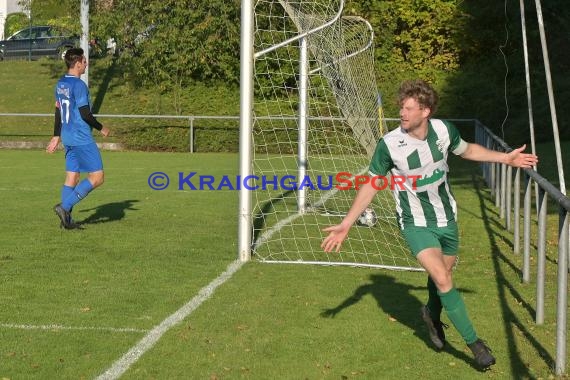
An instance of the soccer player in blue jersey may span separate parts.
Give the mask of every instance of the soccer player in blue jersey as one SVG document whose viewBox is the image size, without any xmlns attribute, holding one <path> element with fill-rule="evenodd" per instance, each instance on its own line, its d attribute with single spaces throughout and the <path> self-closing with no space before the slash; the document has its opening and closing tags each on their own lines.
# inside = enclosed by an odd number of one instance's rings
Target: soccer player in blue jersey
<svg viewBox="0 0 570 380">
<path fill-rule="evenodd" d="M 61 191 L 61 202 L 54 206 L 54 210 L 61 222 L 61 226 L 67 229 L 80 228 L 71 218 L 71 213 L 73 206 L 83 199 L 94 189 L 103 184 L 104 178 L 103 164 L 99 150 L 92 136 L 92 128 L 97 129 L 105 138 L 111 132 L 99 122 L 92 114 L 88 87 L 80 78 L 86 71 L 87 61 L 82 48 L 70 48 L 65 54 L 64 59 L 68 70 L 66 74 L 59 79 L 55 88 L 55 107 L 54 130 L 53 136 L 45 150 L 49 153 L 53 153 L 61 140 L 65 153 L 66 178 Z M 80 172 L 89 173 L 80 183 Z"/>
<path fill-rule="evenodd" d="M 434 89 L 423 80 L 405 81 L 399 89 L 400 127 L 386 134 L 378 143 L 369 167 L 371 177 L 390 174 L 414 180 L 405 181 L 403 190 L 398 185 L 393 189 L 401 232 L 412 253 L 428 274 L 428 302 L 421 310 L 421 317 L 427 325 L 431 341 L 439 350 L 445 346 L 445 336 L 440 316 L 443 309 L 474 355 L 476 363 L 484 369 L 494 364 L 495 360 L 488 347 L 478 336 L 468 316 L 464 301 L 452 281 L 452 270 L 456 262 L 459 240 L 457 224 L 457 206 L 447 179 L 448 170 L 447 157 L 450 152 L 468 160 L 504 163 L 515 167 L 530 168 L 538 163 L 536 155 L 523 153 L 524 146 L 507 153 L 497 152 L 463 140 L 458 131 L 451 123 L 431 118 L 437 107 L 438 97 Z M 326 252 L 339 251 L 351 227 L 372 200 L 380 186 L 369 182 L 360 188 L 347 215 L 340 224 L 324 229 L 328 233 L 321 246 Z"/>
</svg>

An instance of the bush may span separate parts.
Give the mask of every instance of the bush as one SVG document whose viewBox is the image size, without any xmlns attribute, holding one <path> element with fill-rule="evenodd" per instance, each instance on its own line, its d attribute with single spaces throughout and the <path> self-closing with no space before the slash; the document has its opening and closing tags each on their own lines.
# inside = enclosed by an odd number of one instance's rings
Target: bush
<svg viewBox="0 0 570 380">
<path fill-rule="evenodd" d="M 189 150 L 189 129 L 184 127 L 163 125 L 157 125 L 153 126 L 142 126 L 134 128 L 117 128 L 116 135 L 121 143 L 129 150 L 152 151 L 162 151 L 181 152 Z"/>
<path fill-rule="evenodd" d="M 186 152 L 190 151 L 190 128 L 186 126 L 160 125 L 152 125 L 154 126 L 120 127 L 115 128 L 115 135 L 122 144 L 129 150 L 152 151 Z M 239 152 L 239 129 L 235 128 L 215 127 L 194 127 L 193 152 Z"/>
<path fill-rule="evenodd" d="M 7 38 L 16 32 L 29 26 L 29 19 L 25 14 L 20 12 L 21 13 L 12 13 L 7 16 L 4 28 L 4 34 L 5 38 Z"/>
</svg>

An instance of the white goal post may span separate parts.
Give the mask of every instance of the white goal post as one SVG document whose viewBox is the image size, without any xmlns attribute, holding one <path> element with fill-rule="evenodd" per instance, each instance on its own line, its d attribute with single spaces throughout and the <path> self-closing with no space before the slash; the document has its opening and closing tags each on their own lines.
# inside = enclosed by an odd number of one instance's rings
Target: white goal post
<svg viewBox="0 0 570 380">
<path fill-rule="evenodd" d="M 382 101 L 375 81 L 373 47 L 373 30 L 367 21 L 359 17 L 343 15 L 343 0 L 256 0 L 242 0 L 240 110 L 240 179 L 238 245 L 240 260 L 247 261 L 253 257 L 262 262 L 361 266 L 409 270 L 421 270 L 404 244 L 396 220 L 394 200 L 388 186 L 376 196 L 360 226 L 354 226 L 340 254 L 327 254 L 319 247 L 325 235 L 322 228 L 339 223 L 351 205 L 357 183 L 368 178 L 368 164 L 378 141 L 388 128 L 382 114 Z"/>
</svg>

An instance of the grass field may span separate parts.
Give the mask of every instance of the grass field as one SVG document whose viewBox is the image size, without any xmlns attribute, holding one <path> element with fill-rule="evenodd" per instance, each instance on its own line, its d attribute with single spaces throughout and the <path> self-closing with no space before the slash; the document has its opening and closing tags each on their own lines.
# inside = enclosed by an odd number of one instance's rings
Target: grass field
<svg viewBox="0 0 570 380">
<path fill-rule="evenodd" d="M 126 379 L 396 379 L 408 378 L 511 379 L 552 378 L 555 355 L 555 232 L 549 231 L 545 325 L 534 325 L 535 283 L 521 284 L 521 257 L 511 254 L 512 234 L 505 232 L 487 190 L 483 189 L 474 164 L 452 161 L 454 190 L 460 206 L 461 262 L 455 275 L 476 328 L 493 349 L 498 364 L 485 374 L 474 369 L 471 356 L 454 329 L 447 330 L 449 346 L 442 352 L 433 351 L 417 311 L 426 298 L 425 274 L 382 270 L 247 263 L 182 321 L 162 330 L 156 328 L 198 296 L 235 261 L 237 238 L 237 193 L 232 191 L 178 191 L 174 185 L 163 191 L 152 191 L 146 182 L 151 172 L 162 171 L 174 177 L 178 172 L 196 171 L 216 176 L 237 174 L 237 154 L 193 154 L 125 152 L 103 152 L 107 182 L 74 208 L 74 219 L 84 223 L 84 231 L 60 231 L 52 206 L 58 202 L 63 175 L 63 154 L 48 155 L 43 152 L 0 150 L 0 193 L 3 204 L 0 246 L 0 379 L 92 379 L 106 371 L 147 336 L 160 338 L 154 346 L 145 348 L 121 378 Z"/>
</svg>

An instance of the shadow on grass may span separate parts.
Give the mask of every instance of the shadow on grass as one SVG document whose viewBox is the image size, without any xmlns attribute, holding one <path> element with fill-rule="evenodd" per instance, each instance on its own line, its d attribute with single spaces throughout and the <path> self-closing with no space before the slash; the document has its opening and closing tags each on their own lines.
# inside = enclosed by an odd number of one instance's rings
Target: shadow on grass
<svg viewBox="0 0 570 380">
<path fill-rule="evenodd" d="M 489 216 L 487 206 L 485 202 L 486 197 L 481 190 L 481 184 L 475 175 L 472 176 L 473 186 L 478 196 L 481 212 L 481 216 L 491 247 L 491 255 L 497 280 L 497 285 L 500 305 L 502 310 L 502 317 L 503 325 L 508 341 L 507 348 L 511 366 L 511 377 L 515 379 L 530 378 L 534 377 L 530 372 L 519 354 L 520 350 L 517 347 L 517 340 L 515 336 L 517 332 L 521 333 L 524 337 L 535 350 L 538 355 L 544 359 L 549 368 L 553 368 L 555 363 L 552 357 L 541 343 L 537 341 L 509 304 L 508 299 L 514 298 L 518 300 L 524 299 L 514 286 L 505 280 L 506 278 L 501 262 L 505 263 L 506 266 L 521 276 L 521 272 L 502 252 L 497 243 L 501 236 L 493 229 L 492 220 Z M 534 318 L 535 311 L 532 306 L 524 301 L 523 306 L 525 310 L 530 316 Z"/>
<path fill-rule="evenodd" d="M 424 304 L 409 292 L 423 289 L 427 291 L 427 287 L 418 287 L 403 283 L 398 282 L 394 277 L 384 274 L 374 274 L 370 276 L 370 283 L 361 286 L 356 289 L 353 294 L 336 307 L 324 310 L 321 314 L 322 317 L 334 317 L 344 309 L 349 307 L 357 303 L 366 295 L 370 295 L 374 297 L 379 307 L 386 314 L 413 330 L 415 335 L 431 348 L 435 349 L 432 344 L 426 327 L 420 316 L 420 309 Z M 474 369 L 479 370 L 476 366 L 473 358 L 461 350 L 456 349 L 456 348 L 447 343 L 442 351 L 447 353 L 471 365 Z M 471 293 L 469 290 L 461 289 L 461 293 Z"/>
<path fill-rule="evenodd" d="M 90 215 L 86 218 L 77 223 L 81 225 L 90 224 L 94 224 L 110 222 L 120 220 L 124 218 L 126 210 L 138 210 L 132 206 L 133 204 L 139 202 L 138 200 L 126 200 L 121 202 L 114 202 L 101 205 L 94 208 L 85 210 L 81 210 L 82 213 L 87 212 L 94 211 L 94 213 Z"/>
<path fill-rule="evenodd" d="M 261 208 L 259 212 L 254 215 L 253 220 L 253 228 L 254 228 L 252 240 L 252 245 L 254 249 L 259 243 L 260 234 L 264 227 L 266 223 L 266 216 L 272 212 L 275 208 L 275 205 L 280 202 L 283 202 L 290 194 L 296 192 L 293 190 L 289 190 L 281 194 L 268 200 Z"/>
</svg>

